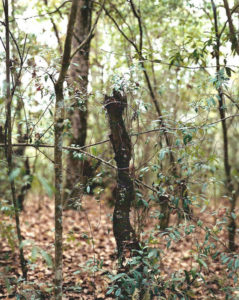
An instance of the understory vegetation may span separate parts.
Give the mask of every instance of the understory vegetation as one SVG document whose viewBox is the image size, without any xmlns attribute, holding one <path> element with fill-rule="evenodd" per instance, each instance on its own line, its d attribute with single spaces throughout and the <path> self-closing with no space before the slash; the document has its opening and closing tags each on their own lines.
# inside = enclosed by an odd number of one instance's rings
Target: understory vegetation
<svg viewBox="0 0 239 300">
<path fill-rule="evenodd" d="M 134 300 L 175 299 L 239 299 L 239 231 L 238 227 L 239 165 L 238 129 L 239 109 L 239 2 L 235 0 L 97 0 L 37 0 L 1 0 L 0 13 L 0 191 L 0 299 L 129 299 Z"/>
</svg>

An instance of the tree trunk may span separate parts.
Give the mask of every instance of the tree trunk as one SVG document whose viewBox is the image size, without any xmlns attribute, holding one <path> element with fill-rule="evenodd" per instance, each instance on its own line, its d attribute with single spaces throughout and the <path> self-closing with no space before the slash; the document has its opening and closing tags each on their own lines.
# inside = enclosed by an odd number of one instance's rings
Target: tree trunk
<svg viewBox="0 0 239 300">
<path fill-rule="evenodd" d="M 62 198 L 62 155 L 63 139 L 64 117 L 64 101 L 63 86 L 68 69 L 70 64 L 71 56 L 71 48 L 74 26 L 77 14 L 78 0 L 73 0 L 71 8 L 67 31 L 64 47 L 64 51 L 62 61 L 60 73 L 57 81 L 55 84 L 55 93 L 56 97 L 55 112 L 55 122 L 54 126 L 55 138 L 54 152 L 55 170 L 55 300 L 61 300 L 63 295 L 62 294 L 62 283 L 63 279 L 62 268 L 63 246 L 63 236 L 62 238 L 63 228 L 62 209 L 63 203 Z"/>
<path fill-rule="evenodd" d="M 69 108 L 69 117 L 72 129 L 71 131 L 70 144 L 81 146 L 85 145 L 87 130 L 87 107 L 88 99 L 87 88 L 88 84 L 89 62 L 90 40 L 83 46 L 83 48 L 77 52 L 72 61 L 70 68 L 70 74 L 68 82 L 71 92 L 74 97 Z M 88 163 L 75 158 L 73 152 L 70 152 L 67 159 L 66 190 L 64 198 L 66 199 L 66 203 L 68 207 L 72 207 L 76 203 L 75 198 L 79 198 L 81 189 L 80 185 L 85 174 L 84 169 L 87 169 Z M 79 7 L 74 30 L 74 36 L 72 42 L 73 48 L 76 48 L 86 39 L 90 32 L 91 28 L 91 21 L 93 1 L 83 0 L 79 0 Z"/>
<path fill-rule="evenodd" d="M 237 37 L 237 33 L 236 32 L 233 24 L 231 11 L 229 7 L 228 1 L 227 0 L 223 0 L 226 13 L 228 21 L 229 28 L 230 34 L 230 40 L 232 44 L 233 47 L 239 56 L 239 42 Z"/>
<path fill-rule="evenodd" d="M 137 240 L 135 232 L 130 223 L 130 214 L 131 204 L 135 195 L 133 182 L 130 176 L 129 169 L 129 165 L 132 153 L 132 145 L 123 120 L 123 112 L 127 104 L 127 100 L 125 96 L 122 96 L 120 92 L 113 91 L 113 97 L 106 96 L 104 104 L 108 114 L 109 124 L 111 130 L 110 139 L 114 150 L 117 167 L 117 179 L 116 200 L 113 217 L 113 227 L 114 235 L 117 243 L 118 255 L 124 262 L 125 254 L 129 251 L 132 255 L 132 250 L 139 249 L 139 244 Z"/>
<path fill-rule="evenodd" d="M 14 155 L 18 156 L 16 166 L 18 162 L 24 163 L 24 175 L 27 175 L 27 180 L 23 181 L 17 196 L 17 200 L 20 211 L 24 210 L 24 203 L 25 197 L 27 193 L 31 188 L 32 182 L 31 170 L 28 157 L 23 159 L 25 152 L 26 148 L 21 146 L 14 151 Z M 24 135 L 22 123 L 23 118 L 22 112 L 24 108 L 24 102 L 19 98 L 16 105 L 16 113 L 15 113 L 17 125 L 17 139 L 18 143 L 24 143 L 28 141 L 29 132 L 28 131 L 28 122 L 25 116 L 26 127 L 26 131 Z M 13 21 L 11 23 L 12 27 L 11 29 L 13 34 L 16 34 L 17 24 L 15 19 L 16 1 L 14 0 L 11 1 L 12 11 L 12 17 Z M 17 72 L 16 68 L 12 68 L 12 75 L 14 79 L 15 87 L 15 91 L 18 86 L 22 85 L 21 84 L 21 78 Z M 13 55 L 12 53 L 14 64 L 18 66 L 23 63 L 19 61 L 18 53 L 15 45 L 12 48 Z"/>
<path fill-rule="evenodd" d="M 4 4 L 5 23 L 6 33 L 6 92 L 6 118 L 5 133 L 6 155 L 8 166 L 8 173 L 9 177 L 14 169 L 12 159 L 12 125 L 11 118 L 12 118 L 11 114 L 12 98 L 11 91 L 10 68 L 10 42 L 9 19 L 9 5 L 8 0 L 6 0 Z M 19 253 L 22 272 L 24 280 L 27 280 L 27 267 L 22 246 L 22 239 L 20 223 L 18 207 L 18 203 L 17 199 L 14 179 L 11 179 L 10 182 L 12 198 L 14 209 L 17 235 L 19 246 Z"/>
<path fill-rule="evenodd" d="M 235 189 L 232 180 L 231 171 L 231 167 L 229 161 L 228 138 L 228 133 L 226 121 L 225 117 L 226 117 L 225 111 L 223 90 L 221 86 L 217 87 L 218 93 L 218 107 L 221 120 L 223 139 L 223 144 L 224 164 L 224 168 L 226 179 L 226 189 L 228 197 L 230 200 L 230 211 L 228 227 L 228 236 L 229 242 L 228 246 L 231 251 L 235 251 L 235 242 L 236 224 L 235 219 L 231 216 L 234 212 L 236 204 L 237 195 L 233 192 Z M 220 47 L 221 45 L 220 41 L 220 37 L 218 27 L 217 14 L 217 10 L 215 4 L 213 0 L 211 0 L 214 17 L 214 23 L 216 38 L 215 56 L 216 62 L 217 78 L 218 82 L 220 79 L 219 75 L 220 69 Z"/>
</svg>

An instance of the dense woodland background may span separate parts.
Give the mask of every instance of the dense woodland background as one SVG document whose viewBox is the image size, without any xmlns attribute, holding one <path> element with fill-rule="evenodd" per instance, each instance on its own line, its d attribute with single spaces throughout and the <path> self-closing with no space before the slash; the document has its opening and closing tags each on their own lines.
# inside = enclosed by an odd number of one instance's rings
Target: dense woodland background
<svg viewBox="0 0 239 300">
<path fill-rule="evenodd" d="M 71 0 L 2 0 L 0 7 L 0 182 L 0 298 L 5 299 L 219 299 L 239 299 L 238 211 L 239 177 L 238 125 L 239 113 L 239 2 L 235 0 Z"/>
</svg>

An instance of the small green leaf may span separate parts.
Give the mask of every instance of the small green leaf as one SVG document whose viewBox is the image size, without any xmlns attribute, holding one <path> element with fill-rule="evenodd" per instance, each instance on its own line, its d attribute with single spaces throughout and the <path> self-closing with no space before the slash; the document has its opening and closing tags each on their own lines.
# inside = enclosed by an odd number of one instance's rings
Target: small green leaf
<svg viewBox="0 0 239 300">
<path fill-rule="evenodd" d="M 120 296 L 121 292 L 121 288 L 118 288 L 115 293 L 115 295 L 116 297 Z"/>
<path fill-rule="evenodd" d="M 52 267 L 53 266 L 53 262 L 51 256 L 52 255 L 50 255 L 45 251 L 41 249 L 41 251 L 40 252 L 42 256 L 46 262 L 48 266 L 48 267 Z"/>
<path fill-rule="evenodd" d="M 32 249 L 31 256 L 31 258 L 34 262 L 36 260 L 39 253 L 39 251 L 38 247 L 34 246 Z"/>
<path fill-rule="evenodd" d="M 208 269 L 208 267 L 206 263 L 203 259 L 200 258 L 197 260 L 199 264 L 207 269 Z"/>
<path fill-rule="evenodd" d="M 183 139 L 184 145 L 187 145 L 192 139 L 192 134 L 188 133 L 190 134 L 185 135 Z"/>
<path fill-rule="evenodd" d="M 12 170 L 9 176 L 10 181 L 12 181 L 20 174 L 21 170 L 20 168 L 15 168 L 17 169 Z"/>
<path fill-rule="evenodd" d="M 238 257 L 235 261 L 235 269 L 238 269 L 239 267 L 239 259 Z"/>
<path fill-rule="evenodd" d="M 146 200 L 142 199 L 141 199 L 144 206 L 148 208 L 149 206 L 149 204 Z"/>
<path fill-rule="evenodd" d="M 106 295 L 110 295 L 114 290 L 114 287 L 112 287 L 107 291 Z"/>
<path fill-rule="evenodd" d="M 125 277 L 125 273 L 121 273 L 116 275 L 110 280 L 115 281 L 123 277 L 124 275 Z"/>
<path fill-rule="evenodd" d="M 97 156 L 98 152 L 97 154 L 97 148 L 96 147 L 92 147 L 92 154 L 95 156 Z"/>
</svg>

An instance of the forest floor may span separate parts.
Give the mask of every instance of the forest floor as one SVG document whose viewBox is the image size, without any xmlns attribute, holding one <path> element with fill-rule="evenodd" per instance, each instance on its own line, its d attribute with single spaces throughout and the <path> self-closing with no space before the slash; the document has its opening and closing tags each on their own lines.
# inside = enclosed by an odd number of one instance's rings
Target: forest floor
<svg viewBox="0 0 239 300">
<path fill-rule="evenodd" d="M 64 212 L 64 299 L 72 300 L 77 299 L 86 300 L 97 299 L 110 299 L 105 296 L 108 284 L 107 271 L 116 273 L 117 263 L 115 250 L 116 246 L 112 230 L 112 215 L 113 209 L 101 201 L 97 201 L 92 197 L 84 197 L 83 202 L 84 210 L 76 211 L 69 210 Z M 24 237 L 24 250 L 27 257 L 31 262 L 28 273 L 28 283 L 23 283 L 18 281 L 21 273 L 17 250 L 12 251 L 6 238 L 1 241 L 0 248 L 0 299 L 51 299 L 53 274 L 51 258 L 54 254 L 54 204 L 52 200 L 46 197 L 36 197 L 30 196 L 21 215 L 22 234 Z M 158 242 L 156 246 L 164 250 L 167 255 L 163 256 L 160 267 L 162 272 L 162 278 L 169 278 L 174 271 L 181 270 L 189 270 L 192 266 L 199 267 L 192 256 L 196 253 L 195 246 L 196 242 L 204 241 L 205 233 L 201 230 L 196 230 L 195 234 L 186 236 L 176 243 L 172 243 L 170 248 L 166 249 L 166 239 L 158 237 Z M 190 299 L 225 299 L 225 295 L 222 291 L 225 286 L 232 286 L 232 282 L 228 277 L 227 267 L 218 261 L 207 261 L 208 267 L 202 268 L 206 283 L 195 283 Z M 199 216 L 213 226 L 214 220 L 209 214 Z M 145 232 L 151 230 L 155 221 L 151 219 L 144 227 Z M 0 218 L 1 224 L 12 224 L 9 218 Z M 221 235 L 221 240 L 226 241 L 226 231 Z M 224 251 L 223 246 L 220 242 L 217 247 Z M 239 294 L 234 294 L 233 299 L 239 299 Z M 17 298 L 16 294 L 25 296 Z M 5 234 L 7 238 L 7 229 Z"/>
</svg>

